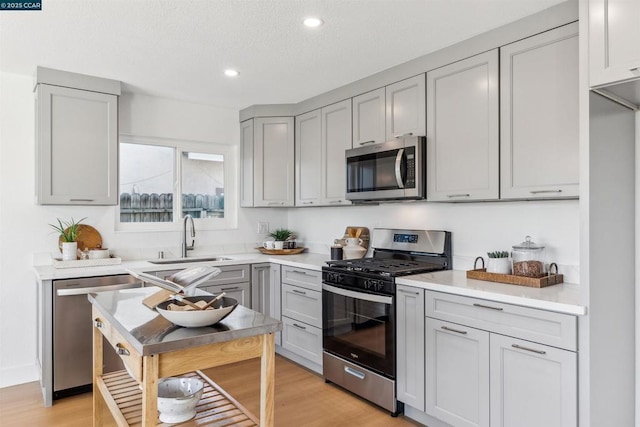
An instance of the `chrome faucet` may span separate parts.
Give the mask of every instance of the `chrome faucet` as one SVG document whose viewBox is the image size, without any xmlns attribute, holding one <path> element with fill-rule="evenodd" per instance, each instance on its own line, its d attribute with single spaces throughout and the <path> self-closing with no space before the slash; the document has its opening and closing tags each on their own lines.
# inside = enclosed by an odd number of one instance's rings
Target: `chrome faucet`
<svg viewBox="0 0 640 427">
<path fill-rule="evenodd" d="M 189 221 L 191 225 L 191 237 L 195 239 L 195 230 L 193 218 L 191 215 L 188 214 L 183 217 L 183 232 L 181 250 L 181 256 L 186 259 L 187 255 L 187 251 L 194 249 L 195 240 L 192 239 L 191 245 L 187 245 L 187 221 Z"/>
</svg>

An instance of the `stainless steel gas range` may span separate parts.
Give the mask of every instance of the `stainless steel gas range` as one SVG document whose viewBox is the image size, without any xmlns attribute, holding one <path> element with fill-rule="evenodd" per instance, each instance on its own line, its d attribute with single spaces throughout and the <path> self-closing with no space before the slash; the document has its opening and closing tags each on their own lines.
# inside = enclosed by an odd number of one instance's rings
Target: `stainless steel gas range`
<svg viewBox="0 0 640 427">
<path fill-rule="evenodd" d="M 388 410 L 395 416 L 403 411 L 402 403 L 396 401 L 396 334 L 395 277 L 433 271 L 451 269 L 451 233 L 442 231 L 386 229 L 374 229 L 371 244 L 374 249 L 373 257 L 353 260 L 331 261 L 322 269 L 323 289 L 323 373 L 325 380 L 336 384 Z"/>
</svg>

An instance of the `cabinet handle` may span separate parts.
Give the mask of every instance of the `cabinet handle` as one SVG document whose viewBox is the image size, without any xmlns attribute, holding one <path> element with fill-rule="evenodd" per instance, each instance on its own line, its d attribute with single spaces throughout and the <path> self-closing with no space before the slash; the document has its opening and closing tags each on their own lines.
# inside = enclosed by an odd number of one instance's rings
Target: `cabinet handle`
<svg viewBox="0 0 640 427">
<path fill-rule="evenodd" d="M 331 204 L 338 204 L 344 202 L 341 200 L 334 200 L 329 202 Z"/>
<path fill-rule="evenodd" d="M 125 356 L 129 356 L 130 354 L 129 350 L 119 343 L 117 343 L 116 346 L 116 350 L 118 355 Z"/>
<path fill-rule="evenodd" d="M 268 204 L 269 206 L 274 205 L 284 205 L 284 202 L 269 202 Z"/>
<path fill-rule="evenodd" d="M 313 204 L 313 201 L 309 201 L 308 202 L 304 202 L 301 204 L 305 205 L 308 205 Z"/>
<path fill-rule="evenodd" d="M 230 288 L 221 288 L 221 291 L 232 291 L 238 290 L 242 289 L 239 287 L 232 287 Z"/>
<path fill-rule="evenodd" d="M 441 326 L 441 329 L 452 332 L 464 335 L 468 334 L 467 333 L 467 331 L 455 330 L 457 329 L 450 328 L 446 326 Z"/>
<path fill-rule="evenodd" d="M 295 293 L 302 294 L 302 295 L 306 295 L 306 292 L 295 289 L 291 290 Z"/>
<path fill-rule="evenodd" d="M 494 307 L 480 304 L 476 303 L 475 303 L 472 305 L 478 307 L 483 308 L 490 309 L 498 311 L 503 311 L 503 308 L 499 307 Z"/>
<path fill-rule="evenodd" d="M 94 319 L 94 327 L 98 328 L 102 328 L 104 327 L 104 323 L 98 318 Z"/>
<path fill-rule="evenodd" d="M 397 292 L 401 292 L 403 293 L 419 295 L 419 292 L 410 291 L 402 289 L 400 289 L 396 288 Z"/>
<path fill-rule="evenodd" d="M 296 324 L 298 323 L 293 323 L 292 325 L 297 328 L 302 330 L 306 330 L 306 327 Z"/>
<path fill-rule="evenodd" d="M 71 202 L 92 202 L 95 200 L 93 199 L 81 199 L 73 198 L 68 200 Z"/>
<path fill-rule="evenodd" d="M 292 270 L 293 273 L 304 274 L 302 275 L 307 275 L 310 274 L 305 271 L 297 270 L 296 270 Z"/>
<path fill-rule="evenodd" d="M 445 197 L 451 198 L 466 197 L 470 197 L 470 194 L 466 193 L 464 194 L 449 194 Z"/>
<path fill-rule="evenodd" d="M 518 349 L 527 351 L 532 352 L 543 355 L 546 354 L 546 351 L 538 350 L 522 346 L 516 344 L 512 344 L 512 347 Z"/>
<path fill-rule="evenodd" d="M 375 140 L 372 140 L 368 141 L 361 142 L 358 144 L 362 146 L 363 145 L 375 143 Z"/>
<path fill-rule="evenodd" d="M 640 71 L 640 67 L 633 67 L 629 69 L 629 71 L 634 72 Z"/>
<path fill-rule="evenodd" d="M 409 133 L 394 135 L 394 138 L 400 138 L 408 136 L 412 136 L 414 134 L 411 132 L 407 132 Z"/>
<path fill-rule="evenodd" d="M 530 194 L 535 194 L 552 193 L 560 193 L 563 191 L 560 189 L 556 189 L 558 190 L 532 190 L 531 189 Z"/>
</svg>

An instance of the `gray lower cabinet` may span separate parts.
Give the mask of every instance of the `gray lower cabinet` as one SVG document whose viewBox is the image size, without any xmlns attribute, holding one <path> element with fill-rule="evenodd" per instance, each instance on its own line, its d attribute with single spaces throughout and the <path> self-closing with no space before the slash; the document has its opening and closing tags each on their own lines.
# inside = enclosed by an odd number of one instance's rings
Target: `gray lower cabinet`
<svg viewBox="0 0 640 427">
<path fill-rule="evenodd" d="M 402 402 L 422 411 L 425 411 L 425 327 L 424 318 L 425 314 L 424 297 L 424 290 L 418 288 L 397 284 L 396 289 L 396 314 L 397 320 L 396 324 L 397 342 L 397 371 L 396 375 L 397 399 Z"/>
<path fill-rule="evenodd" d="M 225 297 L 229 297 L 237 300 L 239 304 L 251 308 L 251 285 L 248 281 L 243 283 L 223 284 L 209 286 L 203 285 L 198 287 L 212 294 L 218 295 L 223 292 L 225 293 Z"/>
<path fill-rule="evenodd" d="M 317 372 L 322 373 L 322 307 L 321 272 L 287 266 L 281 266 L 281 310 L 283 327 L 282 334 L 282 348 L 286 351 L 284 355 L 290 357 L 295 361 Z"/>
<path fill-rule="evenodd" d="M 434 424 L 436 419 L 454 427 L 540 427 L 577 427 L 577 318 L 571 315 L 439 292 L 397 284 L 397 399 L 411 407 L 411 413 Z"/>
<path fill-rule="evenodd" d="M 489 332 L 464 326 L 427 318 L 426 323 L 426 412 L 432 416 L 457 427 L 489 427 L 490 416 L 489 395 Z"/>
<path fill-rule="evenodd" d="M 40 83 L 36 87 L 36 198 L 38 204 L 49 205 L 117 205 L 118 198 L 118 96 L 113 94 Z"/>
<path fill-rule="evenodd" d="M 276 319 L 281 320 L 280 299 L 280 266 L 277 264 L 261 263 L 261 264 L 251 264 L 251 291 L 252 309 Z M 275 341 L 276 345 L 281 345 L 281 332 L 277 332 L 275 336 Z"/>
<path fill-rule="evenodd" d="M 578 197 L 579 189 L 578 64 L 578 23 L 573 23 L 508 45 L 500 48 L 500 176 L 501 182 L 500 189 L 501 199 L 563 198 Z"/>
</svg>

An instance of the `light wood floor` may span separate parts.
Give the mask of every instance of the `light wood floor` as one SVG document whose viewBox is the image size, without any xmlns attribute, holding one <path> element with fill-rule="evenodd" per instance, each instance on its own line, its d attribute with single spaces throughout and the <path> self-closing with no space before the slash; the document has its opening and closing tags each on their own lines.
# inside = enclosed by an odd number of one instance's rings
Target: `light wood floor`
<svg viewBox="0 0 640 427">
<path fill-rule="evenodd" d="M 275 423 L 277 427 L 367 426 L 374 427 L 416 426 L 417 424 L 401 416 L 393 419 L 387 412 L 330 384 L 326 384 L 321 377 L 277 355 L 276 367 Z M 92 424 L 92 405 L 91 392 L 55 401 L 53 407 L 44 408 L 39 386 L 36 382 L 0 389 L 0 427 L 16 426 L 25 427 L 33 426 L 86 427 Z M 259 415 L 259 359 L 203 371 L 255 415 Z"/>
</svg>

